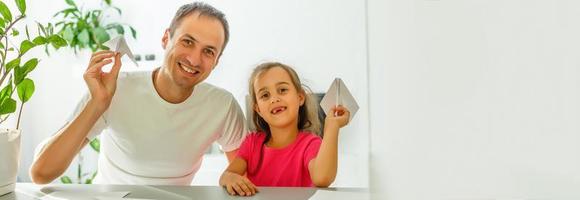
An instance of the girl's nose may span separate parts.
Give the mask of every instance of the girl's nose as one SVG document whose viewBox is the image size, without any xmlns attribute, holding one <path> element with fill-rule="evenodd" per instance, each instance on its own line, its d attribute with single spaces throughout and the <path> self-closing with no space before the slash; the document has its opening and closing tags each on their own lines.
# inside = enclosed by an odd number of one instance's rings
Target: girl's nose
<svg viewBox="0 0 580 200">
<path fill-rule="evenodd" d="M 273 97 L 271 101 L 271 103 L 275 103 L 280 101 L 281 100 L 277 97 Z"/>
</svg>

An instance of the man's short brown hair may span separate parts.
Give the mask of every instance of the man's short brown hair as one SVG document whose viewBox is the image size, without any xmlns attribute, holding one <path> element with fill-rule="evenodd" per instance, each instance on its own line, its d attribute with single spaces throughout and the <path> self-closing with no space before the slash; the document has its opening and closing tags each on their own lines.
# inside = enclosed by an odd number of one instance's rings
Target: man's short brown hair
<svg viewBox="0 0 580 200">
<path fill-rule="evenodd" d="M 195 2 L 193 3 L 185 4 L 178 9 L 170 25 L 169 30 L 170 36 L 173 37 L 175 30 L 180 24 L 182 18 L 194 13 L 199 13 L 200 16 L 206 16 L 214 18 L 220 21 L 223 27 L 225 35 L 225 39 L 220 53 L 220 57 L 223 52 L 228 42 L 229 38 L 229 26 L 224 14 L 212 6 L 208 4 L 201 2 Z"/>
</svg>

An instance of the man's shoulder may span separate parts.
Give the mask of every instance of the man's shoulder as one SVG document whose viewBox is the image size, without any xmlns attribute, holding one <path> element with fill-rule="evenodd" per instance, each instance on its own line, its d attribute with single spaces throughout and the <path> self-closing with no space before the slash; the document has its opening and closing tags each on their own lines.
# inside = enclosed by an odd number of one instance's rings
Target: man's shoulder
<svg viewBox="0 0 580 200">
<path fill-rule="evenodd" d="M 198 93 L 197 94 L 205 96 L 210 98 L 214 98 L 217 100 L 219 99 L 227 101 L 232 101 L 234 98 L 232 94 L 228 91 L 222 88 L 209 83 L 203 82 L 198 84 L 194 90 L 194 94 Z"/>
</svg>

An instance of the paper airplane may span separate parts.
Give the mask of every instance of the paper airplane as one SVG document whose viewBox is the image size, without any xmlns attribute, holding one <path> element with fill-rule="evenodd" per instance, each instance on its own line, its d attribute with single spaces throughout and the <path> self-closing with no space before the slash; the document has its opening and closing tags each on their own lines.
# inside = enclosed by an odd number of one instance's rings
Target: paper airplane
<svg viewBox="0 0 580 200">
<path fill-rule="evenodd" d="M 107 46 L 110 50 L 121 53 L 121 57 L 126 54 L 137 67 L 138 65 L 132 52 L 127 44 L 127 43 L 123 36 L 121 35 L 118 36 L 104 43 L 103 45 Z"/>
<path fill-rule="evenodd" d="M 321 106 L 326 115 L 334 115 L 334 113 L 330 113 L 333 107 L 340 105 L 344 106 L 348 109 L 350 113 L 350 117 L 349 121 L 352 121 L 352 119 L 356 113 L 358 111 L 359 107 L 356 101 L 344 83 L 340 78 L 336 78 L 323 98 L 320 103 Z"/>
</svg>

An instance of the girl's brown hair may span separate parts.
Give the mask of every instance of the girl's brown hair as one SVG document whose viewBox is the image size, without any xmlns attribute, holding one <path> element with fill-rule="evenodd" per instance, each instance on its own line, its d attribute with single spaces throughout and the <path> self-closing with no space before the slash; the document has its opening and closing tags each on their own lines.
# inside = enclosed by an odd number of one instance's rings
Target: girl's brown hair
<svg viewBox="0 0 580 200">
<path fill-rule="evenodd" d="M 257 66 L 253 71 L 249 80 L 250 104 L 254 109 L 257 104 L 256 94 L 254 90 L 254 83 L 263 73 L 275 67 L 279 67 L 286 71 L 291 77 L 293 86 L 299 93 L 304 95 L 304 104 L 299 107 L 298 120 L 298 129 L 302 131 L 308 131 L 317 135 L 320 135 L 321 129 L 320 121 L 318 117 L 318 107 L 316 103 L 317 101 L 315 96 L 310 94 L 311 92 L 309 88 L 302 84 L 296 72 L 290 67 L 284 64 L 277 62 L 267 62 Z M 271 136 L 270 128 L 267 122 L 266 122 L 253 108 L 251 116 L 257 131 L 264 132 L 266 136 L 262 144 L 260 150 L 260 157 L 256 169 L 251 171 L 248 169 L 248 174 L 255 174 L 261 168 L 263 159 L 263 149 L 266 143 L 270 140 Z"/>
</svg>

